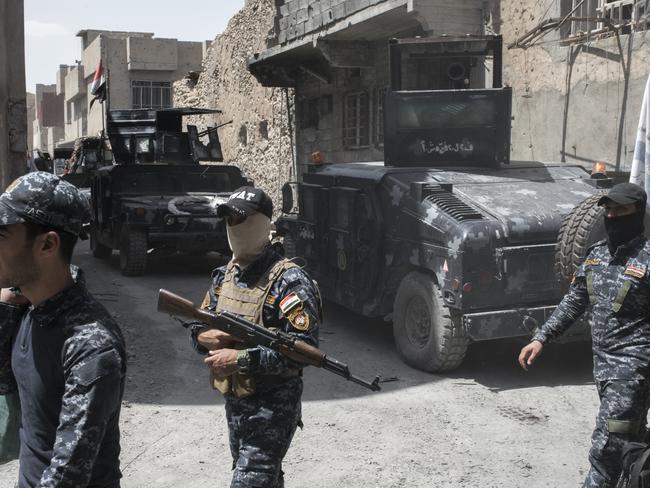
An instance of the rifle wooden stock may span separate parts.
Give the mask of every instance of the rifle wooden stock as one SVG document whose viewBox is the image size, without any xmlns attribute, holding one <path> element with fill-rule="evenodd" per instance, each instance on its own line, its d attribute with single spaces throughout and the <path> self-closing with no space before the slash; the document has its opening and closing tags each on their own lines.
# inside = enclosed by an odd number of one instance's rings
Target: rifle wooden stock
<svg viewBox="0 0 650 488">
<path fill-rule="evenodd" d="M 205 312 L 198 307 L 192 302 L 169 291 L 164 289 L 159 289 L 158 310 L 179 318 L 192 319 L 199 321 L 204 321 Z"/>
</svg>

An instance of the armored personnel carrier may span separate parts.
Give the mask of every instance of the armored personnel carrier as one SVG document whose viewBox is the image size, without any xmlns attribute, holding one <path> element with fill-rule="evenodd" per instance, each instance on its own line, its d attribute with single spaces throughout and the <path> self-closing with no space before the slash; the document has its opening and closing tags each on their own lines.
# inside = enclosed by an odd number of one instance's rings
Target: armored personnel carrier
<svg viewBox="0 0 650 488">
<path fill-rule="evenodd" d="M 182 116 L 215 113 L 215 110 L 194 108 L 175 108 L 160 110 L 117 110 L 108 112 L 107 129 L 115 164 L 97 169 L 93 174 L 91 187 L 92 219 L 90 243 L 93 256 L 103 259 L 108 258 L 114 249 L 119 250 L 121 272 L 128 277 L 145 273 L 149 254 L 153 251 L 171 253 L 180 251 L 198 255 L 211 251 L 229 253 L 224 220 L 217 218 L 213 210 L 237 188 L 251 183 L 237 167 L 217 164 L 199 164 L 204 161 L 219 162 L 223 160 L 216 126 L 200 133 L 194 125 L 187 125 L 187 131 L 182 131 Z M 201 141 L 201 136 L 208 136 L 207 144 Z"/>
<path fill-rule="evenodd" d="M 393 40 L 390 45 L 391 87 L 385 98 L 385 161 L 314 166 L 297 185 L 297 202 L 289 185 L 284 190 L 283 216 L 276 223 L 279 234 L 284 235 L 286 252 L 303 258 L 326 298 L 366 316 L 392 319 L 395 344 L 404 361 L 417 368 L 434 372 L 455 369 L 463 361 L 469 342 L 516 337 L 530 337 L 536 326 L 544 322 L 562 298 L 566 280 L 576 263 L 562 254 L 585 248 L 583 221 L 588 214 L 593 221 L 598 212 L 593 196 L 612 183 L 608 178 L 596 177 L 579 165 L 510 160 L 511 88 L 501 87 L 501 40 L 500 36 L 458 38 Z M 493 88 L 415 91 L 401 90 L 402 58 L 412 50 L 434 56 L 492 56 Z M 578 337 L 586 335 L 584 326 L 571 330 Z M 572 214 L 579 204 L 582 214 Z"/>
</svg>

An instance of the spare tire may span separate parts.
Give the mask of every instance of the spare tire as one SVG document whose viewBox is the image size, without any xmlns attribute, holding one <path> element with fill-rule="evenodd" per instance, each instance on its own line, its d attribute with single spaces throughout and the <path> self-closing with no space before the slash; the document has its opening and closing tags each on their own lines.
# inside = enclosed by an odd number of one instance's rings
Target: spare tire
<svg viewBox="0 0 650 488">
<path fill-rule="evenodd" d="M 214 208 L 212 205 L 214 198 L 206 196 L 196 195 L 185 195 L 173 198 L 168 203 L 168 209 L 170 213 L 177 215 L 202 214 L 209 214 L 213 213 Z"/>
<path fill-rule="evenodd" d="M 585 258 L 590 246 L 606 237 L 603 219 L 604 209 L 596 204 L 602 196 L 601 192 L 586 199 L 579 204 L 565 217 L 559 231 L 555 259 L 555 271 L 563 289 L 567 289 L 571 282 L 574 274 Z"/>
</svg>

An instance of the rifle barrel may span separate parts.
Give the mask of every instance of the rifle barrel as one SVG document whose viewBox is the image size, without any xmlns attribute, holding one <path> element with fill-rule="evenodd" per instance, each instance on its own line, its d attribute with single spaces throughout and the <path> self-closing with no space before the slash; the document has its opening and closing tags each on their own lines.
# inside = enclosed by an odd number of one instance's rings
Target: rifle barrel
<svg viewBox="0 0 650 488">
<path fill-rule="evenodd" d="M 325 356 L 321 367 L 344 378 L 357 384 L 365 387 L 373 391 L 379 391 L 382 389 L 379 385 L 380 377 L 376 376 L 372 382 L 363 379 L 351 374 L 348 366 L 332 358 Z"/>
</svg>

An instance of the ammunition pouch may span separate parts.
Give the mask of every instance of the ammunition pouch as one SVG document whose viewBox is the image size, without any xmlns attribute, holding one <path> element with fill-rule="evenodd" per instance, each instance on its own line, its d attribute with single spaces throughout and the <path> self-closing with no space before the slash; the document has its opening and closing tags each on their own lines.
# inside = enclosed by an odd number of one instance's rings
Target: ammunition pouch
<svg viewBox="0 0 650 488">
<path fill-rule="evenodd" d="M 245 398 L 255 393 L 257 387 L 270 387 L 282 384 L 293 378 L 297 378 L 302 376 L 302 370 L 298 369 L 290 369 L 278 375 L 273 375 L 255 376 L 249 373 L 245 373 L 237 372 L 224 378 L 219 378 L 211 374 L 211 381 L 212 387 L 225 395 L 233 396 L 237 398 Z"/>
<path fill-rule="evenodd" d="M 219 391 L 224 395 L 230 395 L 239 398 L 244 398 L 250 396 L 255 392 L 256 386 L 255 378 L 251 374 L 237 372 L 226 377 L 218 377 L 211 373 L 211 377 L 210 380 L 213 388 Z"/>
</svg>

